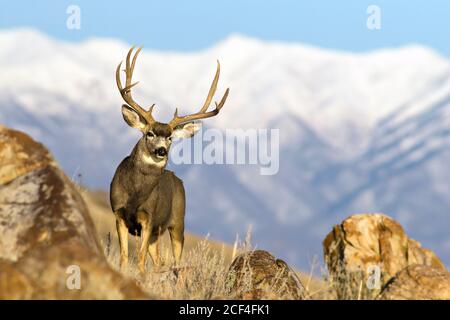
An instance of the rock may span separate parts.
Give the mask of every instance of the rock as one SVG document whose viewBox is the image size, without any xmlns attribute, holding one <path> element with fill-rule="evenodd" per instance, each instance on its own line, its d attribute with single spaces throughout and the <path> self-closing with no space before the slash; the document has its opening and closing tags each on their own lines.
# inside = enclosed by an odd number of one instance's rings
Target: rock
<svg viewBox="0 0 450 320">
<path fill-rule="evenodd" d="M 327 235 L 323 242 L 324 257 L 339 299 L 352 298 L 374 298 L 388 281 L 401 270 L 410 265 L 416 264 L 432 266 L 445 271 L 444 265 L 432 251 L 421 248 L 420 243 L 407 237 L 401 225 L 391 218 L 383 214 L 358 214 L 349 217 L 339 225 L 334 226 L 333 230 Z"/>
<path fill-rule="evenodd" d="M 49 165 L 56 165 L 53 161 L 52 157 L 42 144 L 36 142 L 27 135 L 19 131 L 9 130 L 5 126 L 0 126 L 0 185 L 5 184 L 24 174 L 40 168 L 43 168 Z"/>
<path fill-rule="evenodd" d="M 450 273 L 440 268 L 424 265 L 411 265 L 402 270 L 393 278 L 389 282 L 385 287 L 377 299 L 384 300 L 450 300 Z"/>
<path fill-rule="evenodd" d="M 238 299 L 304 299 L 306 296 L 306 291 L 294 271 L 283 261 L 276 258 L 266 251 L 260 250 L 253 251 L 244 253 L 236 257 L 229 269 L 226 282 L 232 297 L 233 295 Z"/>
<path fill-rule="evenodd" d="M 134 282 L 125 278 L 109 266 L 102 252 L 88 211 L 81 197 L 75 187 L 59 168 L 46 148 L 41 144 L 36 142 L 24 133 L 0 127 L 0 299 L 121 299 L 148 298 Z M 78 290 L 78 278 L 80 286 Z"/>
</svg>

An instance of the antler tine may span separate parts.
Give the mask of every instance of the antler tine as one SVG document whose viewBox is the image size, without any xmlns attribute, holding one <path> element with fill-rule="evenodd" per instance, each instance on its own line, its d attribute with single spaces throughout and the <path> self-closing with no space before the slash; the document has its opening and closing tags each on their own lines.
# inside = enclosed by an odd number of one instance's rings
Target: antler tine
<svg viewBox="0 0 450 320">
<path fill-rule="evenodd" d="M 219 78 L 220 74 L 220 63 L 217 59 L 217 68 L 216 73 L 208 93 L 207 97 L 203 106 L 200 111 L 201 112 L 205 112 L 208 108 L 211 103 L 213 97 L 216 91 Z"/>
<path fill-rule="evenodd" d="M 227 88 L 220 102 L 219 103 L 218 105 L 217 102 L 215 102 L 216 108 L 218 111 L 218 113 L 223 106 L 228 96 L 230 90 L 228 89 L 230 88 Z"/>
<path fill-rule="evenodd" d="M 134 69 L 136 63 L 137 57 L 142 49 L 142 47 L 138 48 L 138 49 L 134 55 L 130 65 L 130 59 L 135 47 L 134 45 L 129 51 L 126 58 L 125 72 L 126 76 L 125 88 L 122 87 L 120 76 L 120 69 L 123 62 L 120 62 L 116 70 L 116 82 L 121 95 L 125 102 L 143 117 L 150 123 L 155 121 L 151 114 L 153 106 L 147 111 L 141 107 L 138 103 L 133 100 L 131 93 L 131 88 L 138 84 L 140 82 L 131 83 Z"/>
<path fill-rule="evenodd" d="M 142 47 L 138 48 L 138 49 L 134 55 L 132 60 L 131 67 L 130 64 L 130 59 L 132 51 L 136 48 L 133 46 L 129 51 L 127 55 L 126 62 L 126 72 L 126 87 L 130 88 L 138 83 L 137 81 L 135 84 L 131 84 L 132 77 L 134 70 L 135 65 L 137 57 L 142 49 Z"/>
<path fill-rule="evenodd" d="M 221 62 L 217 61 L 217 68 L 215 76 L 213 80 L 206 99 L 201 109 L 196 113 L 190 115 L 178 117 L 178 109 L 176 109 L 173 118 L 168 124 L 173 128 L 180 124 L 194 120 L 204 119 L 207 118 L 212 117 L 218 114 L 225 103 L 229 93 L 229 88 L 227 88 L 222 98 L 219 103 L 215 102 L 216 109 L 206 112 L 209 107 L 214 96 L 216 91 L 219 78 L 220 74 L 220 63 Z"/>
</svg>

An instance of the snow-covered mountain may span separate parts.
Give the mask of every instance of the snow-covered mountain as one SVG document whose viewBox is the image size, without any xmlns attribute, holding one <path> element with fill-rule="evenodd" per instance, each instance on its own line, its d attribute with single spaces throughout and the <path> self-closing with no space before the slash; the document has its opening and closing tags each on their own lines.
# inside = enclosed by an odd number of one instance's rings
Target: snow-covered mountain
<svg viewBox="0 0 450 320">
<path fill-rule="evenodd" d="M 156 102 L 155 115 L 160 121 L 169 120 L 176 105 L 183 114 L 195 110 L 204 100 L 214 73 L 216 59 L 220 60 L 222 68 L 218 96 L 229 86 L 232 92 L 220 116 L 204 121 L 207 126 L 221 129 L 234 128 L 280 128 L 280 171 L 274 176 L 261 176 L 257 165 L 183 165 L 172 167 L 185 182 L 188 200 L 187 229 L 232 242 L 237 232 L 244 234 L 249 224 L 253 225 L 253 241 L 259 248 L 267 248 L 297 266 L 308 267 L 314 255 L 321 257 L 321 241 L 333 225 L 352 213 L 363 212 L 385 212 L 401 222 L 409 235 L 436 251 L 445 262 L 450 266 L 450 62 L 429 49 L 416 45 L 361 54 L 328 51 L 303 45 L 266 42 L 235 35 L 206 50 L 190 53 L 163 52 L 144 50 L 138 61 L 134 78 L 141 82 L 134 90 L 134 98 L 146 105 Z M 79 43 L 65 43 L 29 29 L 0 31 L 0 123 L 25 131 L 48 146 L 69 175 L 92 187 L 107 189 L 116 166 L 130 151 L 139 135 L 125 124 L 120 113 L 121 99 L 115 84 L 115 69 L 131 45 L 111 39 L 94 39 Z"/>
</svg>

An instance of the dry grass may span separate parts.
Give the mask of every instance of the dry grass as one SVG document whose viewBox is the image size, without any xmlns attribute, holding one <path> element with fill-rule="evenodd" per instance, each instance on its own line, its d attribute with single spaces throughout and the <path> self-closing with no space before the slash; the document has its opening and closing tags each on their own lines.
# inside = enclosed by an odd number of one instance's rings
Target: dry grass
<svg viewBox="0 0 450 320">
<path fill-rule="evenodd" d="M 126 275 L 135 279 L 145 291 L 166 299 L 225 299 L 234 298 L 250 289 L 251 275 L 246 275 L 248 280 L 241 284 L 240 292 L 230 290 L 228 274 L 229 267 L 234 257 L 238 254 L 252 249 L 251 245 L 250 232 L 244 241 L 236 240 L 235 245 L 229 245 L 206 238 L 202 238 L 191 234 L 186 234 L 185 248 L 181 266 L 175 269 L 171 268 L 172 260 L 169 237 L 166 233 L 162 238 L 160 249 L 163 266 L 157 271 L 151 265 L 151 259 L 148 259 L 147 267 L 148 273 L 143 277 L 139 276 L 137 268 L 137 249 L 139 245 L 140 238 L 130 236 L 130 249 L 129 266 Z M 104 192 L 90 192 L 79 187 L 80 191 L 88 206 L 98 233 L 99 239 L 104 248 L 105 255 L 114 269 L 118 270 L 119 262 L 119 252 L 118 241 L 115 229 L 115 219 L 110 209 L 107 197 Z M 301 282 L 307 290 L 309 299 L 336 299 L 335 286 L 331 281 L 322 281 L 315 276 L 319 263 L 314 262 L 309 273 L 296 272 Z"/>
<path fill-rule="evenodd" d="M 375 299 L 380 292 L 380 289 L 370 289 L 367 285 L 367 276 L 361 271 L 356 271 L 350 272 L 343 266 L 339 264 L 334 266 L 334 277 L 326 275 L 325 279 L 331 295 L 327 299 L 348 300 L 370 300 Z"/>
</svg>

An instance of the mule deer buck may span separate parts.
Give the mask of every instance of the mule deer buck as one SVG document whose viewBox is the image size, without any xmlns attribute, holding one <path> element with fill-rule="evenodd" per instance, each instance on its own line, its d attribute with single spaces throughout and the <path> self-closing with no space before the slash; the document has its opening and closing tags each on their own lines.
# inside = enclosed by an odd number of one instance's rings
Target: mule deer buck
<svg viewBox="0 0 450 320">
<path fill-rule="evenodd" d="M 147 110 L 141 107 L 132 97 L 131 90 L 137 83 L 132 83 L 132 77 L 137 57 L 142 48 L 137 49 L 131 61 L 134 46 L 127 53 L 125 69 L 126 81 L 123 88 L 120 76 L 121 61 L 116 70 L 116 80 L 118 88 L 122 97 L 127 104 L 122 105 L 122 114 L 125 121 L 128 125 L 142 132 L 142 136 L 133 149 L 130 155 L 123 160 L 118 167 L 111 183 L 110 198 L 112 209 L 116 217 L 116 224 L 120 247 L 120 266 L 122 270 L 128 265 L 128 233 L 142 237 L 138 255 L 138 267 L 142 274 L 145 270 L 147 250 L 151 257 L 155 266 L 160 266 L 158 239 L 165 231 L 169 231 L 175 264 L 179 265 L 181 259 L 184 241 L 185 191 L 182 181 L 170 171 L 165 169 L 168 159 L 168 154 L 173 138 L 191 138 L 200 128 L 200 123 L 194 121 L 215 116 L 219 113 L 227 98 L 230 89 L 226 90 L 220 102 L 215 104 L 215 109 L 207 111 L 215 93 L 220 73 L 220 65 L 218 61 L 217 70 L 205 102 L 198 112 L 187 116 L 179 116 L 176 108 L 172 121 L 168 123 L 162 123 L 155 120 L 152 115 L 154 104 Z"/>
</svg>

